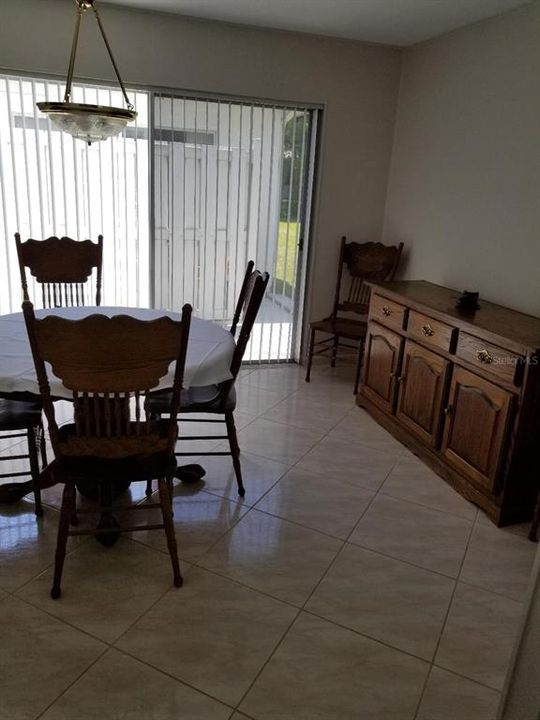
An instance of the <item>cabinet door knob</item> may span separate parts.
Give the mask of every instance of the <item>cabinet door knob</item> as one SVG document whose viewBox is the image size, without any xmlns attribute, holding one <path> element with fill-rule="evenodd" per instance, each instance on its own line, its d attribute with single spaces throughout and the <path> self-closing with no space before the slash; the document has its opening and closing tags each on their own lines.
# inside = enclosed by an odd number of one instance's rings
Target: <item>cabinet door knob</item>
<svg viewBox="0 0 540 720">
<path fill-rule="evenodd" d="M 387 305 L 383 305 L 381 309 L 382 309 L 382 313 L 387 317 L 391 315 L 391 311 L 389 307 Z"/>
<path fill-rule="evenodd" d="M 477 356 L 480 362 L 484 363 L 485 364 L 489 364 L 493 363 L 494 359 L 494 357 L 487 349 L 477 350 Z"/>
<path fill-rule="evenodd" d="M 448 405 L 444 410 L 444 414 L 448 416 L 449 415 L 452 413 L 453 409 L 454 408 L 450 405 Z"/>
<path fill-rule="evenodd" d="M 434 335 L 434 331 L 432 327 L 428 324 L 422 326 L 422 332 L 424 336 L 429 337 L 430 337 Z"/>
</svg>

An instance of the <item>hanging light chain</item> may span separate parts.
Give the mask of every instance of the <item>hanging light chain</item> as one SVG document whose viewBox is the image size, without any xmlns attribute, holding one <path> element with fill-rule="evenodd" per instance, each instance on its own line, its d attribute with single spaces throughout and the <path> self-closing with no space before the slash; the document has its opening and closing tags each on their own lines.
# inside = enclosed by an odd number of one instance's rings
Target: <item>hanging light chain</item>
<svg viewBox="0 0 540 720">
<path fill-rule="evenodd" d="M 118 81 L 127 105 L 128 110 L 133 111 L 134 107 L 129 99 L 117 65 L 115 60 L 99 14 L 93 0 L 76 0 L 78 7 L 75 27 L 66 83 L 66 88 L 64 98 L 64 102 L 71 102 L 71 90 L 80 29 L 82 14 L 90 7 L 93 11 L 99 28 L 106 47 Z"/>
<path fill-rule="evenodd" d="M 105 44 L 112 64 L 114 69 L 126 103 L 129 110 L 134 110 L 134 107 L 131 103 L 128 97 L 116 63 L 109 43 L 97 9 L 94 4 L 93 0 L 91 0 L 91 6 L 94 13 Z"/>
<path fill-rule="evenodd" d="M 79 0 L 75 27 L 73 39 L 66 82 L 66 87 L 64 97 L 64 102 L 70 102 L 71 98 L 71 89 L 78 43 L 79 33 L 82 15 L 86 9 L 85 2 Z"/>
</svg>

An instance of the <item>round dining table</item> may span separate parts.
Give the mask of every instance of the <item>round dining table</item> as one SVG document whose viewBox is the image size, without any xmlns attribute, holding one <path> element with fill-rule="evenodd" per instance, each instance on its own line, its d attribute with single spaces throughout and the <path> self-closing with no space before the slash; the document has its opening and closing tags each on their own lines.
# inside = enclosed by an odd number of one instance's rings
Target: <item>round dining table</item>
<svg viewBox="0 0 540 720">
<path fill-rule="evenodd" d="M 184 388 L 213 385 L 231 379 L 230 367 L 235 347 L 233 336 L 227 329 L 213 322 L 192 316 L 184 372 Z M 23 398 L 40 395 L 32 356 L 23 315 L 19 312 L 0 316 L 0 397 Z M 180 314 L 163 310 L 116 306 L 88 306 L 49 309 L 35 311 L 38 318 L 48 315 L 54 315 L 69 319 L 80 319 L 93 314 L 102 314 L 107 316 L 126 315 L 143 320 L 150 320 L 166 316 L 180 321 Z M 31 490 L 31 482 L 12 484 L 9 493 L 0 494 L 0 502 L 12 502 L 15 497 L 22 497 Z M 52 396 L 59 399 L 72 399 L 72 393 L 50 372 L 49 377 Z M 163 376 L 155 390 L 167 389 L 173 386 L 174 366 L 172 362 L 167 375 Z M 183 480 L 182 468 L 178 468 L 177 477 Z M 200 477 L 205 471 L 200 468 Z"/>
<path fill-rule="evenodd" d="M 184 375 L 184 388 L 217 384 L 231 378 L 230 368 L 235 346 L 234 339 L 228 330 L 211 321 L 192 317 L 191 322 Z M 0 316 L 0 396 L 14 396 L 21 393 L 39 396 L 39 389 L 23 315 L 19 312 Z M 180 314 L 163 310 L 115 306 L 88 306 L 50 309 L 35 311 L 38 318 L 48 315 L 54 315 L 69 319 L 80 319 L 93 314 L 102 314 L 110 317 L 114 315 L 126 315 L 143 320 L 150 320 L 166 316 L 180 321 Z M 62 385 L 61 381 L 51 376 L 51 393 L 54 397 L 71 399 L 71 393 Z M 157 390 L 172 387 L 174 367 L 172 365 L 168 374 L 162 378 Z"/>
</svg>

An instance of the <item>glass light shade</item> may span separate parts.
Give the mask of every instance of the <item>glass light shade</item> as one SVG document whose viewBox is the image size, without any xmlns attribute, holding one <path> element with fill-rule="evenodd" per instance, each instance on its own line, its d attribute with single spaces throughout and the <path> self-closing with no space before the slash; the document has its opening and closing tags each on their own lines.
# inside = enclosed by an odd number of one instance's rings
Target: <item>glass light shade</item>
<svg viewBox="0 0 540 720">
<path fill-rule="evenodd" d="M 112 137 L 120 133 L 126 125 L 137 117 L 136 111 L 123 108 L 86 104 L 63 102 L 41 102 L 36 104 L 39 109 L 49 117 L 54 126 L 78 139 L 82 139 L 89 144 Z"/>
</svg>

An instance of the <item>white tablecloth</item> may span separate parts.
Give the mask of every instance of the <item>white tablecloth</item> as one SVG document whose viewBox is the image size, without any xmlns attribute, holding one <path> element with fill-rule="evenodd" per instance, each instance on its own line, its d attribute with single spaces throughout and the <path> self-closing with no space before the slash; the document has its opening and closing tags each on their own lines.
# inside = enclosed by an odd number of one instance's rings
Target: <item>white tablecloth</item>
<svg viewBox="0 0 540 720">
<path fill-rule="evenodd" d="M 231 378 L 230 365 L 235 347 L 235 343 L 229 331 L 210 321 L 192 317 L 184 378 L 184 387 L 212 385 Z M 39 395 L 39 390 L 24 320 L 22 313 L 0 316 L 0 393 L 27 392 Z M 83 307 L 81 308 L 63 308 L 47 310 L 39 310 L 35 313 L 38 318 L 50 314 L 72 319 L 78 319 L 93 314 L 103 314 L 109 316 L 124 314 L 140 319 L 149 320 L 166 315 L 174 319 L 180 319 L 180 314 L 157 310 L 123 307 Z M 71 397 L 70 392 L 49 373 L 52 395 L 59 397 Z M 171 371 L 160 383 L 159 388 L 171 387 L 174 378 Z"/>
</svg>

